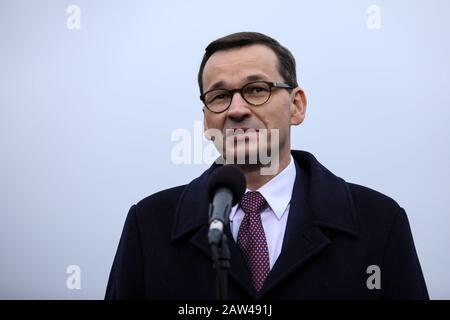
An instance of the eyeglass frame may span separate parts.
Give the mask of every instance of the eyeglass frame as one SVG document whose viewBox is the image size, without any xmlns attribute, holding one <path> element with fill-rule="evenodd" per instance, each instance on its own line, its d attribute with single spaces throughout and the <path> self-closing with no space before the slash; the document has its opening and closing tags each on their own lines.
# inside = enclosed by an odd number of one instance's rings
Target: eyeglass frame
<svg viewBox="0 0 450 320">
<path fill-rule="evenodd" d="M 272 88 L 278 88 L 291 90 L 295 88 L 286 83 L 266 81 L 262 80 L 256 80 L 258 81 L 253 81 L 246 84 L 240 88 L 230 89 L 219 88 L 210 90 L 200 95 L 200 99 L 204 104 L 207 109 L 212 112 L 217 114 L 222 113 L 229 109 L 231 105 L 233 97 L 235 92 L 239 92 L 242 98 L 249 104 L 253 106 L 261 106 L 269 101 L 272 94 Z M 264 103 L 256 104 L 251 103 L 244 97 L 243 92 L 244 88 L 255 83 L 264 83 L 268 85 L 269 89 L 269 95 L 266 101 L 262 102 Z M 228 106 L 221 111 L 214 111 L 209 108 L 205 101 L 205 95 L 211 92 L 216 91 L 220 91 L 227 91 L 230 95 L 231 98 Z"/>
</svg>

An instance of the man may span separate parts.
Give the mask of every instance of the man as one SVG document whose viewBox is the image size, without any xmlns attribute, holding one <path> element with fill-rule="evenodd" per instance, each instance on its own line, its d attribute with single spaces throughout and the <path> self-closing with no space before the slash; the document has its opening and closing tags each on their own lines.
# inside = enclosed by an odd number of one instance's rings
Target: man
<svg viewBox="0 0 450 320">
<path fill-rule="evenodd" d="M 290 128 L 304 121 L 307 104 L 305 94 L 297 83 L 295 61 L 291 53 L 274 39 L 259 33 L 242 32 L 226 36 L 213 42 L 207 47 L 199 72 L 198 80 L 203 104 L 205 135 L 214 141 L 226 163 L 238 163 L 247 180 L 247 190 L 241 202 L 231 209 L 229 228 L 225 229 L 231 253 L 231 266 L 228 284 L 228 299 L 428 299 L 428 294 L 414 245 L 405 211 L 392 199 L 371 189 L 347 182 L 336 176 L 319 163 L 311 153 L 290 150 Z M 106 299 L 150 298 L 155 299 L 215 299 L 215 272 L 207 239 L 208 225 L 208 201 L 206 189 L 209 174 L 220 164 L 215 163 L 199 177 L 188 184 L 159 192 L 144 199 L 130 209 L 112 268 L 106 293 Z M 263 162 L 262 151 L 264 145 L 270 157 L 270 162 Z M 223 134 L 213 137 L 212 130 Z M 263 173 L 262 169 L 271 169 Z"/>
</svg>

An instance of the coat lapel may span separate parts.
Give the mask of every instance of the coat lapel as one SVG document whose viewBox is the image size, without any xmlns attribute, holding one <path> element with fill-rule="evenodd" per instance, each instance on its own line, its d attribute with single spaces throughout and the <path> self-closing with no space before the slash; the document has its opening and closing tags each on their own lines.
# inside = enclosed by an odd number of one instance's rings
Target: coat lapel
<svg viewBox="0 0 450 320">
<path fill-rule="evenodd" d="M 251 283 L 250 279 L 250 275 L 247 267 L 241 253 L 239 248 L 233 239 L 230 230 L 228 226 L 226 229 L 226 234 L 228 242 L 231 257 L 230 261 L 231 267 L 229 271 L 230 277 L 244 290 L 252 297 L 256 298 L 257 294 Z M 210 247 L 207 240 L 208 229 L 208 225 L 206 223 L 198 230 L 190 240 L 190 244 L 191 243 L 198 248 L 208 257 L 211 262 L 211 268 L 213 268 L 213 261 L 211 255 Z"/>
<path fill-rule="evenodd" d="M 297 171 L 290 207 L 287 225 L 281 253 L 270 273 L 261 292 L 257 295 L 251 283 L 249 272 L 239 248 L 232 237 L 229 226 L 226 230 L 231 256 L 231 262 L 230 277 L 253 298 L 261 298 L 309 260 L 321 253 L 332 242 L 323 232 L 322 228 L 330 228 L 357 237 L 358 229 L 354 207 L 350 192 L 345 181 L 334 175 L 319 163 L 312 154 L 304 151 L 292 151 Z M 181 196 L 177 207 L 175 221 L 172 233 L 172 241 L 176 241 L 189 233 L 189 242 L 200 250 L 212 263 L 210 248 L 207 240 L 208 224 L 208 200 L 206 190 L 208 175 L 219 165 L 213 164 L 207 171 L 187 185 Z"/>
<path fill-rule="evenodd" d="M 328 228 L 343 232 L 355 237 L 358 235 L 358 231 L 354 207 L 350 192 L 344 180 L 335 176 L 318 162 L 311 154 L 303 151 L 292 151 L 296 167 L 296 177 L 289 211 L 289 215 L 281 253 L 272 269 L 259 297 L 262 297 L 292 273 L 299 270 L 305 263 L 319 254 L 332 242 L 323 232 L 323 228 Z"/>
<path fill-rule="evenodd" d="M 326 248 L 331 241 L 323 234 L 319 227 L 313 224 L 313 213 L 307 198 L 308 180 L 305 172 L 296 163 L 296 177 L 289 212 L 287 225 L 281 252 L 268 277 L 259 295 L 262 296 L 271 290 L 290 274 L 300 268 L 303 264 Z"/>
<path fill-rule="evenodd" d="M 211 268 L 213 268 L 213 262 L 209 244 L 207 240 L 208 228 L 208 212 L 209 204 L 206 189 L 209 174 L 218 166 L 215 164 L 198 178 L 194 180 L 186 187 L 181 196 L 177 206 L 175 223 L 172 232 L 172 241 L 175 241 L 187 234 L 192 234 L 189 239 L 190 243 L 201 251 L 211 262 Z M 239 248 L 232 237 L 229 225 L 225 230 L 229 246 L 231 258 L 231 267 L 229 273 L 230 277 L 245 291 L 252 297 L 256 297 L 256 293 L 251 283 L 248 269 L 242 256 Z"/>
</svg>

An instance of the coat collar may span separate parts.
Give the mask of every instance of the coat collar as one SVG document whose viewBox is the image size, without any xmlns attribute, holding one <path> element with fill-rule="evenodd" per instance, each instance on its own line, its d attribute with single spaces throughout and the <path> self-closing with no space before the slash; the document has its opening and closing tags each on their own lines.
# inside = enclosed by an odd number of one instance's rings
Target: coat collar
<svg viewBox="0 0 450 320">
<path fill-rule="evenodd" d="M 335 229 L 356 236 L 358 235 L 358 228 L 353 200 L 347 184 L 344 180 L 336 176 L 322 165 L 317 160 L 312 154 L 305 151 L 297 151 L 293 150 L 291 153 L 296 163 L 297 171 L 297 175 L 292 198 L 295 199 L 299 194 L 299 186 L 307 195 L 307 199 L 314 214 L 311 218 L 313 223 L 320 226 Z M 173 227 L 172 240 L 176 240 L 185 234 L 203 225 L 208 223 L 208 198 L 206 192 L 206 187 L 209 174 L 220 165 L 214 164 L 200 176 L 187 185 L 182 194 L 177 206 L 175 223 Z M 307 182 L 308 186 L 304 185 Z"/>
<path fill-rule="evenodd" d="M 230 248 L 232 263 L 230 273 L 237 283 L 252 296 L 257 299 L 262 297 L 292 272 L 298 268 L 308 260 L 323 250 L 332 242 L 323 231 L 327 229 L 332 229 L 353 237 L 358 237 L 358 226 L 355 208 L 350 191 L 346 182 L 332 173 L 317 161 L 313 155 L 305 151 L 291 151 L 296 167 L 296 176 L 287 225 L 281 253 L 270 273 L 259 296 L 254 290 L 251 284 L 249 274 L 238 247 L 232 238 L 229 227 L 226 231 Z M 172 241 L 176 241 L 187 236 L 192 244 L 198 247 L 206 256 L 211 257 L 209 245 L 207 241 L 208 223 L 208 199 L 206 191 L 208 176 L 219 165 L 213 164 L 209 169 L 186 186 L 178 202 L 172 234 Z"/>
<path fill-rule="evenodd" d="M 292 151 L 296 163 L 306 176 L 303 180 L 304 184 L 307 184 L 306 189 L 307 199 L 305 199 L 310 205 L 313 212 L 312 220 L 316 225 L 337 230 L 357 237 L 359 230 L 354 202 L 347 183 L 341 178 L 336 176 L 326 168 L 311 154 L 305 151 Z M 297 176 L 297 180 L 302 177 Z M 301 186 L 297 185 L 294 189 Z"/>
</svg>

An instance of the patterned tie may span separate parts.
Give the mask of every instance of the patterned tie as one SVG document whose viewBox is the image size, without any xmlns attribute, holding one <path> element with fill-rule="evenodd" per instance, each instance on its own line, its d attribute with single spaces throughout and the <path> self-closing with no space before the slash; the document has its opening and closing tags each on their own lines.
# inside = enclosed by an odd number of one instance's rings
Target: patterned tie
<svg viewBox="0 0 450 320">
<path fill-rule="evenodd" d="M 268 247 L 261 219 L 260 213 L 267 205 L 265 198 L 258 192 L 247 192 L 240 202 L 240 206 L 245 213 L 245 215 L 240 225 L 237 241 L 249 268 L 252 281 L 257 292 L 260 291 L 270 270 Z"/>
</svg>

